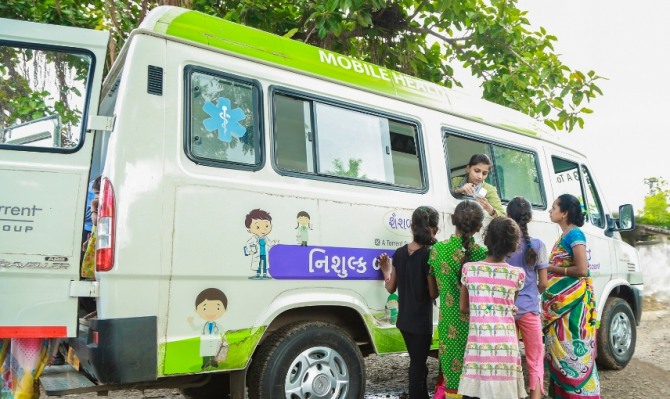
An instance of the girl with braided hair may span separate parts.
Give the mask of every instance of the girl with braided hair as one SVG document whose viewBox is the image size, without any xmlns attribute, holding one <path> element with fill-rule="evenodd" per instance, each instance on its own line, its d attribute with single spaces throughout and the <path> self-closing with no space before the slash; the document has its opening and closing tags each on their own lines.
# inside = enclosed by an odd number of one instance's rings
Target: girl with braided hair
<svg viewBox="0 0 670 399">
<path fill-rule="evenodd" d="M 459 307 L 460 279 L 462 265 L 470 261 L 480 261 L 486 257 L 487 251 L 485 247 L 475 244 L 473 235 L 481 229 L 484 216 L 484 209 L 475 201 L 466 199 L 458 204 L 451 218 L 452 223 L 455 227 L 455 232 L 449 239 L 434 244 L 429 258 L 430 272 L 436 278 L 440 299 L 440 318 L 438 324 L 439 348 L 439 360 L 441 375 L 438 381 L 438 390 L 443 390 L 447 398 L 460 398 L 457 393 L 466 341 L 468 336 L 468 318 L 461 313 Z"/>
<path fill-rule="evenodd" d="M 514 319 L 516 294 L 524 286 L 525 276 L 524 269 L 507 264 L 505 259 L 518 248 L 520 230 L 517 224 L 510 218 L 499 217 L 493 219 L 487 227 L 484 242 L 488 249 L 488 256 L 482 261 L 466 263 L 462 269 L 460 300 L 461 311 L 469 317 L 469 333 L 463 361 L 463 369 L 458 391 L 464 399 L 476 398 L 485 399 L 514 399 L 526 397 L 518 338 Z"/>
<path fill-rule="evenodd" d="M 413 237 L 412 242 L 397 249 L 391 257 L 384 253 L 379 258 L 379 263 L 385 278 L 385 287 L 390 294 L 398 290 L 398 315 L 396 326 L 400 331 L 405 342 L 410 359 L 409 373 L 409 399 L 428 399 L 427 380 L 428 372 L 426 362 L 429 354 L 433 330 L 433 301 L 438 295 L 437 288 L 434 277 L 429 274 L 428 260 L 431 246 L 435 243 L 435 235 L 438 231 L 439 213 L 431 206 L 422 206 L 413 211 L 411 226 Z"/>
<path fill-rule="evenodd" d="M 540 399 L 544 391 L 544 344 L 542 338 L 542 326 L 540 316 L 540 294 L 547 287 L 547 275 L 548 259 L 545 244 L 539 239 L 530 237 L 528 231 L 528 224 L 532 219 L 532 207 L 529 201 L 522 197 L 514 197 L 507 206 L 507 215 L 518 223 L 521 233 L 519 240 L 519 247 L 507 260 L 508 264 L 523 268 L 526 274 L 525 284 L 519 293 L 515 303 L 517 310 L 515 318 L 516 325 L 520 332 L 525 346 L 526 361 L 529 378 L 530 399 Z"/>
</svg>

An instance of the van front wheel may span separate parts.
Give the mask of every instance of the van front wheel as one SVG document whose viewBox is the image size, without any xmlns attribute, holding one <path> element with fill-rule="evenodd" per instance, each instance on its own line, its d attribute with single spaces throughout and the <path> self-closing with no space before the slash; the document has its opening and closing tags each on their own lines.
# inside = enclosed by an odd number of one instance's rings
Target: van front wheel
<svg viewBox="0 0 670 399">
<path fill-rule="evenodd" d="M 632 311 L 629 305 L 624 299 L 616 297 L 610 297 L 606 302 L 601 319 L 600 328 L 598 332 L 598 356 L 597 361 L 600 366 L 606 369 L 618 370 L 622 369 L 628 364 L 634 353 L 636 341 L 636 322 Z"/>
<path fill-rule="evenodd" d="M 363 398 L 365 387 L 365 365 L 360 351 L 355 343 L 344 330 L 334 325 L 322 322 L 299 322 L 285 327 L 268 338 L 259 348 L 252 361 L 247 381 L 249 398 L 355 398 Z"/>
</svg>

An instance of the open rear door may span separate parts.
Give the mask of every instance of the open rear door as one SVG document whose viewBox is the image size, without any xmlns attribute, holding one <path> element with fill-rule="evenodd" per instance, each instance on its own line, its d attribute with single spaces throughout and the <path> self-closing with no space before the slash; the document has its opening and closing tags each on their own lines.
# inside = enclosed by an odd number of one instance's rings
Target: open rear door
<svg viewBox="0 0 670 399">
<path fill-rule="evenodd" d="M 87 129 L 96 118 L 108 36 L 107 32 L 0 19 L 0 337 L 74 337 L 77 330 L 77 290 L 79 286 L 80 254 L 92 153 L 92 134 L 86 134 Z"/>
</svg>

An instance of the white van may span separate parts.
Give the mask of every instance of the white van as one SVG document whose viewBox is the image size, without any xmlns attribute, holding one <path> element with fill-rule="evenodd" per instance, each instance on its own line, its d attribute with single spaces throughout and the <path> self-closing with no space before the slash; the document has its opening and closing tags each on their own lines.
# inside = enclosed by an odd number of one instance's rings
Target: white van
<svg viewBox="0 0 670 399">
<path fill-rule="evenodd" d="M 519 194 L 534 204 L 534 219 L 529 232 L 551 246 L 560 233 L 547 215 L 553 199 L 566 191 L 580 197 L 586 205 L 589 267 L 594 278 L 601 322 L 598 361 L 612 368 L 624 367 L 633 354 L 641 309 L 642 277 L 636 251 L 621 240 L 619 231 L 633 228 L 632 206 L 620 206 L 618 219 L 613 218 L 585 156 L 559 144 L 525 115 L 394 71 L 200 13 L 173 7 L 159 7 L 133 32 L 102 83 L 107 33 L 0 19 L 0 93 L 20 93 L 0 106 L 0 239 L 0 337 L 67 337 L 84 380 L 69 372 L 46 374 L 42 381 L 50 395 L 128 387 L 177 386 L 195 398 L 220 393 L 230 385 L 233 397 L 243 397 L 246 384 L 250 397 L 362 397 L 365 389 L 364 355 L 404 352 L 404 342 L 389 318 L 393 311 L 375 258 L 412 240 L 408 222 L 415 207 L 429 204 L 441 211 L 441 240 L 453 233 L 449 217 L 460 199 L 447 182 L 462 174 L 471 154 L 486 153 L 495 161 L 489 180 L 498 190 L 504 204 Z M 95 281 L 80 280 L 81 246 L 89 181 L 102 174 Z M 78 297 L 95 297 L 98 316 L 85 320 L 77 315 Z"/>
</svg>

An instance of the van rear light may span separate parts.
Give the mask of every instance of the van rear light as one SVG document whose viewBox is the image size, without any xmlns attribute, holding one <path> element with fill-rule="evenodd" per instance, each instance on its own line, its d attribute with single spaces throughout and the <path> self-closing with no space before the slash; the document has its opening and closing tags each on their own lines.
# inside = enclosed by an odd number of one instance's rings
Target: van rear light
<svg viewBox="0 0 670 399">
<path fill-rule="evenodd" d="M 102 272 L 109 271 L 114 267 L 115 227 L 115 198 L 113 188 L 111 183 L 107 178 L 103 178 L 101 184 L 100 199 L 98 211 L 98 221 L 96 229 L 97 238 L 96 245 L 96 272 Z"/>
</svg>

